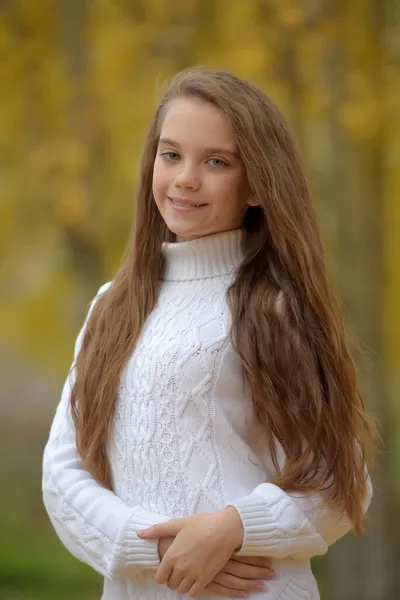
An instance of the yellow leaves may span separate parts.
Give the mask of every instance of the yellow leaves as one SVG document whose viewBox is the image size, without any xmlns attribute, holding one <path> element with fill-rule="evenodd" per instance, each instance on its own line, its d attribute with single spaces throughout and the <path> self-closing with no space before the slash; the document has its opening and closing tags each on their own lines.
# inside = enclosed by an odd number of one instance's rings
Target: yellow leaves
<svg viewBox="0 0 400 600">
<path fill-rule="evenodd" d="M 87 199 L 87 188 L 85 184 L 82 180 L 70 181 L 66 180 L 64 185 L 59 194 L 57 205 L 58 213 L 60 221 L 65 228 L 75 230 L 87 230 L 87 223 L 90 222 L 90 212 Z"/>
<path fill-rule="evenodd" d="M 6 56 L 9 49 L 12 44 L 13 36 L 11 31 L 8 25 L 4 20 L 4 16 L 0 14 L 0 55 Z M 4 66 L 3 61 L 1 65 L 1 69 L 3 72 Z"/>
<path fill-rule="evenodd" d="M 330 102 L 328 91 L 325 87 L 320 85 L 312 88 L 306 88 L 302 95 L 302 102 L 304 106 L 306 114 L 310 115 L 314 115 L 323 116 Z"/>
<path fill-rule="evenodd" d="M 375 103 L 369 103 L 365 101 L 359 102 L 355 100 L 344 103 L 339 112 L 339 120 L 349 138 L 361 140 L 366 140 L 374 138 L 378 130 L 377 110 L 376 109 Z"/>
<path fill-rule="evenodd" d="M 344 27 L 343 19 L 339 17 L 324 17 L 319 20 L 316 26 L 316 30 L 318 33 L 325 41 L 330 40 L 334 40 L 345 39 L 346 35 L 346 31 Z"/>
<path fill-rule="evenodd" d="M 363 145 L 375 139 L 385 119 L 389 121 L 392 140 L 400 136 L 399 111 L 400 86 L 396 71 L 385 71 L 386 90 L 380 89 L 375 76 L 383 66 L 370 25 L 360 12 L 360 4 L 338 5 L 335 18 L 301 0 L 214 0 L 210 20 L 198 19 L 199 3 L 192 0 L 147 0 L 137 12 L 133 2 L 108 0 L 91 1 L 86 20 L 76 29 L 81 31 L 83 80 L 72 79 L 67 68 L 77 41 L 61 38 L 60 4 L 50 0 L 40 1 L 16 0 L 8 3 L 8 11 L 0 10 L 0 148 L 4 165 L 1 188 L 10 200 L 0 209 L 0 224 L 3 241 L 27 236 L 28 242 L 16 264 L 7 258 L 10 273 L 20 270 L 28 285 L 30 251 L 29 244 L 34 231 L 21 232 L 20 207 L 28 206 L 30 214 L 49 206 L 44 227 L 60 236 L 50 244 L 42 231 L 35 241 L 47 252 L 64 253 L 61 231 L 74 230 L 98 252 L 100 264 L 107 266 L 109 276 L 117 265 L 133 209 L 132 200 L 139 155 L 160 86 L 179 66 L 195 61 L 229 69 L 255 82 L 266 91 L 291 118 L 290 112 L 297 109 L 296 124 L 303 131 L 311 168 L 322 179 L 331 168 L 329 129 L 333 115 L 339 115 L 339 123 L 349 138 Z M 43 338 L 44 348 L 53 333 L 61 331 L 59 308 L 50 309 L 47 298 L 52 292 L 51 285 L 43 284 L 43 289 L 29 318 L 50 321 Z M 400 181 L 398 169 L 399 147 L 392 141 L 390 148 L 390 164 L 386 165 L 386 184 L 391 190 L 391 214 L 396 215 L 393 206 L 400 193 Z M 60 279 L 53 293 L 59 294 L 71 284 L 71 274 L 61 260 Z M 339 79 L 345 89 L 338 94 L 332 83 L 332 57 L 338 59 Z M 28 329 L 24 320 L 28 346 L 35 347 L 30 337 L 39 335 L 35 325 Z M 43 255 L 38 253 L 38 269 L 48 273 Z M 16 316 L 8 321 L 15 330 L 22 327 Z M 32 208 L 32 199 L 44 197 L 40 207 Z M 24 303 L 30 307 L 33 291 L 27 291 Z M 390 255 L 390 270 L 399 262 Z M 393 224 L 389 236 L 398 235 Z M 393 253 L 398 247 L 387 240 Z"/>
<path fill-rule="evenodd" d="M 67 140 L 60 138 L 58 142 L 43 144 L 37 148 L 27 161 L 30 171 L 35 174 L 37 178 L 51 195 L 53 199 L 53 216 L 59 228 L 79 232 L 83 238 L 92 240 L 94 228 L 89 196 L 89 179 L 90 167 L 88 149 L 84 145 L 73 140 Z"/>
<path fill-rule="evenodd" d="M 253 39 L 249 40 L 243 41 L 243 45 L 237 47 L 231 52 L 228 65 L 230 69 L 238 75 L 243 77 L 247 77 L 253 80 L 260 76 L 265 77 L 265 73 L 261 73 L 265 68 L 265 55 L 261 43 Z"/>
<path fill-rule="evenodd" d="M 27 2 L 24 0 L 14 0 L 14 10 L 20 23 L 27 26 L 35 26 L 41 28 L 44 23 L 49 23 L 51 24 L 55 16 L 55 4 L 53 0 L 42 0 L 38 3 L 32 2 Z"/>
<path fill-rule="evenodd" d="M 386 293 L 384 299 L 385 304 L 383 313 L 385 337 L 385 350 L 389 367 L 396 384 L 393 395 L 393 400 L 397 405 L 398 421 L 400 425 L 399 403 L 400 393 L 400 293 L 399 259 L 400 255 L 400 172 L 399 168 L 400 162 L 400 83 L 398 77 L 388 80 L 386 93 L 388 109 L 387 126 L 385 130 L 386 142 L 385 152 L 388 158 L 387 171 L 385 181 L 385 200 L 383 208 L 383 229 L 385 233 L 382 240 L 386 266 L 385 281 Z"/>
<path fill-rule="evenodd" d="M 339 120 L 347 134 L 351 138 L 361 140 L 371 140 L 379 133 L 381 125 L 382 116 L 386 107 L 379 104 L 376 92 L 373 88 L 373 81 L 368 80 L 364 72 L 358 71 L 347 74 L 348 99 L 341 107 L 339 113 Z"/>
<path fill-rule="evenodd" d="M 299 1 L 293 0 L 285 0 L 282 2 L 277 3 L 277 14 L 279 23 L 288 30 L 298 29 L 304 22 L 305 18 L 304 10 Z"/>
<path fill-rule="evenodd" d="M 73 177 L 80 173 L 84 173 L 89 167 L 89 162 L 88 149 L 81 143 L 77 140 L 60 137 L 58 139 L 37 146 L 33 155 L 30 159 L 32 162 L 33 168 L 39 171 L 44 175 L 52 171 L 63 172 L 66 177 Z"/>
<path fill-rule="evenodd" d="M 255 38 L 260 38 L 260 24 L 256 18 L 256 3 L 252 2 L 244 2 L 241 0 L 224 0 L 219 3 L 218 28 L 218 36 L 214 43 L 222 45 L 225 49 L 225 59 L 229 59 L 232 52 L 244 51 L 247 42 L 251 42 Z M 212 42 L 210 50 L 215 45 Z M 266 33 L 264 27 L 264 35 Z"/>
</svg>

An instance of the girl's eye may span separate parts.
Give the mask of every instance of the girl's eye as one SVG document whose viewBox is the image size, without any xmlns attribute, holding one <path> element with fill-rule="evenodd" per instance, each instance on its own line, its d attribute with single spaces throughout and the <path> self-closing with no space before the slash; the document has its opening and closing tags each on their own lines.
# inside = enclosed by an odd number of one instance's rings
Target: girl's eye
<svg viewBox="0 0 400 600">
<path fill-rule="evenodd" d="M 179 159 L 179 155 L 175 152 L 166 152 L 161 155 L 164 159 L 164 160 L 174 162 L 172 161 L 176 161 Z"/>
<path fill-rule="evenodd" d="M 222 167 L 227 166 L 227 163 L 223 160 L 220 158 L 212 158 L 208 160 L 212 167 Z"/>
</svg>

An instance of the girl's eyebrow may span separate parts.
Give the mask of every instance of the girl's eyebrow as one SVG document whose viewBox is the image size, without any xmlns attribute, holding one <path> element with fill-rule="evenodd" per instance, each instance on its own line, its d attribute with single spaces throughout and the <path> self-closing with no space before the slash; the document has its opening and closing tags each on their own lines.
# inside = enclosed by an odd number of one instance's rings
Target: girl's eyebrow
<svg viewBox="0 0 400 600">
<path fill-rule="evenodd" d="M 239 154 L 233 150 L 225 148 L 209 147 L 211 148 L 205 148 L 204 151 L 207 154 L 229 154 L 239 158 Z M 177 142 L 169 138 L 159 138 L 159 144 L 168 145 L 173 146 L 180 149 L 181 145 Z"/>
</svg>

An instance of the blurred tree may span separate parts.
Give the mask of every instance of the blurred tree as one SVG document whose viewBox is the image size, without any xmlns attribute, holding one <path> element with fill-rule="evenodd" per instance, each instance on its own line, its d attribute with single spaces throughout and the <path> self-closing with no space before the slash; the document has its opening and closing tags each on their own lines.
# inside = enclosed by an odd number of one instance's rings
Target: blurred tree
<svg viewBox="0 0 400 600">
<path fill-rule="evenodd" d="M 94 222 L 96 210 L 95 184 L 96 174 L 104 168 L 103 157 L 89 131 L 89 121 L 91 94 L 88 84 L 88 45 L 87 38 L 88 2 L 84 0 L 58 0 L 59 32 L 60 53 L 63 58 L 62 65 L 68 91 L 68 100 L 65 107 L 66 129 L 66 136 L 70 146 L 71 160 L 67 163 L 59 195 L 59 207 L 62 218 L 61 225 L 72 260 L 73 271 L 77 273 L 80 280 L 78 288 L 83 291 L 83 297 L 86 301 L 88 296 L 93 290 L 101 278 L 98 249 L 96 245 Z M 70 207 L 77 207 L 71 212 Z"/>
<path fill-rule="evenodd" d="M 341 22 L 342 29 L 326 40 L 326 71 L 331 100 L 327 112 L 330 126 L 332 173 L 329 197 L 337 218 L 337 237 L 338 283 L 354 335 L 363 349 L 358 355 L 361 388 L 368 407 L 379 419 L 381 433 L 387 441 L 389 432 L 388 409 L 381 315 L 383 311 L 385 289 L 382 217 L 385 198 L 386 156 L 386 109 L 384 68 L 385 52 L 383 36 L 385 24 L 384 3 L 372 0 L 367 3 L 351 3 L 342 8 L 336 2 L 326 2 L 326 15 Z M 390 442 L 386 445 L 383 455 L 379 453 L 374 475 L 375 493 L 368 522 L 368 533 L 361 543 L 348 536 L 331 550 L 328 556 L 330 571 L 328 598 L 348 600 L 355 598 L 382 600 L 396 597 L 393 566 L 395 553 L 393 529 L 394 513 L 391 506 L 391 467 L 388 453 Z M 360 20 L 360 9 L 364 11 Z"/>
</svg>

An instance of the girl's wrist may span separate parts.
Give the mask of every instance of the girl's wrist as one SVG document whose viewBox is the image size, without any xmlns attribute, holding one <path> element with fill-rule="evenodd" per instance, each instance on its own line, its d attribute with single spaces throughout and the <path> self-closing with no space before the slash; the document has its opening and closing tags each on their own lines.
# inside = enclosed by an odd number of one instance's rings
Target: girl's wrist
<svg viewBox="0 0 400 600">
<path fill-rule="evenodd" d="M 242 521 L 240 516 L 237 510 L 232 506 L 228 506 L 219 511 L 223 516 L 225 524 L 228 534 L 232 540 L 232 544 L 235 551 L 239 550 L 243 543 L 244 535 L 244 529 Z"/>
</svg>

